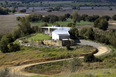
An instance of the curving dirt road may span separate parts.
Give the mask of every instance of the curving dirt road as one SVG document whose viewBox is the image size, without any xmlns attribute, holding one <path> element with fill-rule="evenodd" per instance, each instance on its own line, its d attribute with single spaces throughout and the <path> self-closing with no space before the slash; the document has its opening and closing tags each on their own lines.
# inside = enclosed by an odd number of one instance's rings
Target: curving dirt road
<svg viewBox="0 0 116 77">
<path fill-rule="evenodd" d="M 32 76 L 37 74 L 25 72 L 23 69 L 30 66 L 41 64 L 48 63 L 61 61 L 73 59 L 71 58 L 69 59 L 63 59 L 59 60 L 49 61 L 37 63 L 30 64 L 18 66 L 12 67 L 10 69 L 10 73 L 14 73 L 18 75 L 28 76 Z M 105 54 L 108 54 L 109 53 L 111 49 L 102 45 L 98 43 L 92 42 L 93 41 L 82 40 L 78 41 L 76 40 L 77 43 L 83 45 L 89 45 L 97 48 L 98 49 L 98 53 L 94 54 L 96 56 L 101 56 Z M 80 57 L 78 58 L 82 58 L 84 57 Z"/>
</svg>

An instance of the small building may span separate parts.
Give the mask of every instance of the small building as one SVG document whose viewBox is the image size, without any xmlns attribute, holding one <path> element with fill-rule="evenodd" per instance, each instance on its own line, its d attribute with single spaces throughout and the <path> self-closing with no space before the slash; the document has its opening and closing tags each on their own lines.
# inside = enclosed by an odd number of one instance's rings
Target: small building
<svg viewBox="0 0 116 77">
<path fill-rule="evenodd" d="M 52 39 L 55 40 L 60 40 L 67 39 L 68 40 L 70 38 L 69 29 L 65 29 L 61 28 L 62 29 L 58 29 L 52 32 Z"/>
</svg>

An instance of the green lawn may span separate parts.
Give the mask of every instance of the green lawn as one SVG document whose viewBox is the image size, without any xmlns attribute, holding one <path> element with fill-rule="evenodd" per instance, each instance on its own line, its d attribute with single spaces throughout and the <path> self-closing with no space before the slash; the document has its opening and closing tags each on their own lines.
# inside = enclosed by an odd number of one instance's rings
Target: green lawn
<svg viewBox="0 0 116 77">
<path fill-rule="evenodd" d="M 52 24 L 53 23 L 48 23 L 48 26 L 51 26 L 56 24 L 57 23 L 60 25 L 67 26 L 68 23 L 73 23 L 73 20 L 72 19 L 68 19 L 65 21 L 58 21 Z M 76 23 L 77 27 L 79 25 L 90 25 L 94 23 L 92 22 L 85 21 L 81 21 Z M 38 22 L 31 22 L 31 25 L 34 26 L 40 26 L 45 23 L 41 21 Z"/>
<path fill-rule="evenodd" d="M 39 40 L 50 40 L 51 38 L 52 37 L 45 34 L 41 34 L 43 33 L 39 34 L 41 33 L 34 35 L 28 38 L 30 40 L 38 41 Z"/>
</svg>

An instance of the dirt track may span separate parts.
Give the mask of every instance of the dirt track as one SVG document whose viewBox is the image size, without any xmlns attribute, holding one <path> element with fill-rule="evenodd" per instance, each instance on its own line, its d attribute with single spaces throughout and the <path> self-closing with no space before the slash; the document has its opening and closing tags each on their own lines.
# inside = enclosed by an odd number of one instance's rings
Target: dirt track
<svg viewBox="0 0 116 77">
<path fill-rule="evenodd" d="M 19 75 L 30 76 L 37 75 L 33 73 L 28 73 L 22 70 L 26 67 L 27 67 L 40 64 L 48 63 L 61 61 L 68 60 L 72 59 L 71 58 L 69 59 L 65 59 L 50 61 L 42 62 L 38 63 L 28 64 L 19 66 L 11 67 L 10 70 L 11 73 L 14 73 Z M 79 43 L 77 44 L 85 45 L 89 45 L 97 48 L 98 49 L 98 53 L 94 54 L 96 56 L 101 56 L 105 54 L 108 54 L 110 52 L 110 48 L 104 46 L 100 44 L 90 41 L 85 40 L 81 40 L 77 42 Z M 80 57 L 78 58 L 82 58 L 84 57 Z"/>
</svg>

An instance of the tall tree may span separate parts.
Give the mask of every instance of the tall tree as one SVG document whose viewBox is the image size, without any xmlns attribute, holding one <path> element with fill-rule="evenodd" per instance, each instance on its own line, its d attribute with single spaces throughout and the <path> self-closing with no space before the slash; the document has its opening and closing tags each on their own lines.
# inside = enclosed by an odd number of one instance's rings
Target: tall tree
<svg viewBox="0 0 116 77">
<path fill-rule="evenodd" d="M 72 17 L 73 19 L 73 21 L 76 25 L 77 20 L 79 23 L 80 21 L 81 20 L 79 15 L 77 11 L 73 11 Z"/>
</svg>

